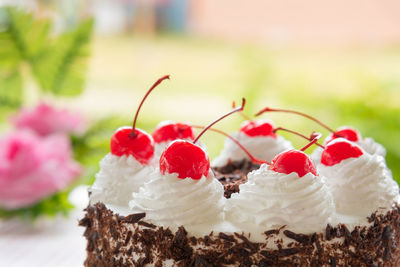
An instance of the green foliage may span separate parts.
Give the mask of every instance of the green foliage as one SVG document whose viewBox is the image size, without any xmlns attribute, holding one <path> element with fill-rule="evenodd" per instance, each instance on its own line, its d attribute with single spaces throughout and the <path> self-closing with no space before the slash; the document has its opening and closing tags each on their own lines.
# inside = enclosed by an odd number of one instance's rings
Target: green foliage
<svg viewBox="0 0 400 267">
<path fill-rule="evenodd" d="M 29 207 L 12 210 L 8 210 L 0 209 L 0 217 L 5 219 L 13 217 L 18 217 L 25 220 L 33 220 L 39 217 L 44 215 L 49 217 L 53 217 L 59 214 L 66 216 L 73 206 L 68 200 L 68 191 L 63 191 L 53 195 L 45 199 L 34 205 Z"/>
<path fill-rule="evenodd" d="M 99 166 L 99 162 L 110 150 L 109 146 L 110 142 L 110 138 L 115 130 L 120 126 L 125 124 L 123 120 L 117 117 L 111 117 L 100 120 L 95 123 L 86 131 L 84 135 L 80 136 L 72 136 L 72 144 L 74 152 L 74 158 L 84 166 L 85 166 L 85 172 L 83 175 L 81 182 L 87 184 L 92 184 L 94 179 L 95 174 L 98 170 Z"/>
<path fill-rule="evenodd" d="M 80 23 L 76 29 L 58 36 L 52 36 L 51 31 L 52 25 L 48 19 L 36 19 L 33 15 L 15 7 L 1 7 L 0 12 L 0 114 L 3 115 L 10 111 L 14 111 L 22 105 L 23 99 L 24 82 L 29 78 L 25 70 L 30 70 L 30 74 L 37 81 L 41 91 L 58 96 L 74 96 L 79 94 L 83 91 L 89 48 L 89 44 L 93 26 L 93 19 L 88 19 Z"/>
<path fill-rule="evenodd" d="M 88 56 L 88 45 L 93 25 L 93 19 L 84 21 L 73 31 L 64 34 L 52 41 L 46 49 L 37 57 L 32 61 L 35 75 L 43 90 L 50 92 L 55 95 L 70 96 L 78 95 L 82 92 L 84 85 L 84 77 L 83 75 L 86 71 L 86 59 Z"/>
<path fill-rule="evenodd" d="M 4 73 L 0 74 L 0 114 L 5 114 L 11 110 L 15 110 L 22 105 L 22 79 L 20 73 L 16 71 L 11 71 L 8 73 Z"/>
</svg>

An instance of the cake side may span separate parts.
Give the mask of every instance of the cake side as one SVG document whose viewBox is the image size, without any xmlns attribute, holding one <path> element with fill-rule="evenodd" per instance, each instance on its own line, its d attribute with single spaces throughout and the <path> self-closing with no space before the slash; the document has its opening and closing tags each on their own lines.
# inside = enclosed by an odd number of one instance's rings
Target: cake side
<svg viewBox="0 0 400 267">
<path fill-rule="evenodd" d="M 190 236 L 182 226 L 175 233 L 169 229 L 146 222 L 145 213 L 135 214 L 124 217 L 114 213 L 103 204 L 99 203 L 87 207 L 85 216 L 80 222 L 80 226 L 87 227 L 84 236 L 88 239 L 86 266 L 257 266 L 400 266 L 400 206 L 396 207 L 384 214 L 373 214 L 368 218 L 369 226 L 356 227 L 351 232 L 343 223 L 334 227 L 327 225 L 325 233 L 316 233 L 308 235 L 292 232 L 284 227 L 280 229 L 271 229 L 265 232 L 265 242 L 251 242 L 247 233 L 238 234 L 211 233 L 202 237 Z M 283 245 L 282 235 L 291 241 Z M 271 249 L 271 243 L 276 247 Z"/>
</svg>

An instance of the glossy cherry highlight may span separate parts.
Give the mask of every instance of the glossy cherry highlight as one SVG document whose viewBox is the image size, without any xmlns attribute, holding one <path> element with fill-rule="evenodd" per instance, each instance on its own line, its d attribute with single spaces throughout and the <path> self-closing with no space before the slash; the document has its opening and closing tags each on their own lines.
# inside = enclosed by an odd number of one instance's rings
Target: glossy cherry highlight
<svg viewBox="0 0 400 267">
<path fill-rule="evenodd" d="M 321 163 L 327 166 L 332 166 L 338 164 L 342 161 L 351 158 L 357 158 L 364 154 L 362 150 L 358 145 L 343 138 L 337 138 L 326 145 L 324 150 L 321 156 Z"/>
<path fill-rule="evenodd" d="M 313 162 L 308 155 L 301 151 L 295 150 L 288 150 L 290 151 L 283 152 L 277 155 L 272 161 L 269 169 L 279 173 L 288 174 L 293 172 L 297 173 L 299 177 L 302 177 L 308 173 L 313 173 L 311 174 L 317 175 L 316 167 Z"/>
<path fill-rule="evenodd" d="M 160 158 L 159 165 L 161 173 L 165 174 L 168 173 L 177 173 L 179 178 L 185 179 L 186 178 L 199 179 L 203 176 L 207 176 L 209 171 L 210 165 L 209 159 L 205 151 L 200 147 L 195 144 L 204 133 L 216 123 L 226 117 L 236 112 L 243 110 L 245 103 L 245 99 L 243 99 L 241 107 L 235 109 L 220 117 L 205 127 L 192 143 L 188 141 L 180 140 L 174 141 L 167 146 Z"/>
<path fill-rule="evenodd" d="M 345 126 L 340 128 L 335 132 L 328 136 L 325 141 L 325 144 L 327 144 L 333 140 L 341 137 L 353 142 L 357 142 L 360 141 L 361 137 L 360 133 L 356 130 L 353 128 Z"/>
<path fill-rule="evenodd" d="M 136 160 L 143 164 L 148 164 L 153 156 L 154 154 L 154 142 L 152 137 L 144 131 L 136 128 L 136 123 L 138 116 L 140 110 L 144 102 L 149 94 L 165 79 L 169 79 L 169 75 L 166 75 L 157 80 L 147 92 L 140 103 L 140 104 L 135 115 L 132 128 L 126 127 L 121 128 L 116 131 L 113 135 L 111 139 L 110 145 L 110 149 L 112 154 L 118 156 L 128 155 L 134 156 Z"/>
<path fill-rule="evenodd" d="M 210 164 L 208 156 L 206 152 L 200 147 L 188 141 L 181 140 L 177 140 L 169 144 L 162 154 L 160 158 L 159 166 L 162 174 L 171 173 L 177 173 L 179 178 L 184 179 L 189 177 L 195 180 L 199 179 L 203 176 L 207 176 L 210 168 Z"/>
<path fill-rule="evenodd" d="M 289 174 L 293 172 L 297 173 L 299 177 L 302 177 L 308 173 L 313 173 L 311 174 L 317 175 L 317 173 L 315 165 L 308 155 L 303 152 L 309 147 L 314 144 L 320 139 L 322 135 L 318 133 L 312 133 L 310 138 L 312 138 L 309 144 L 308 144 L 299 150 L 291 150 L 278 154 L 273 160 L 270 165 L 269 169 L 279 173 Z"/>
<path fill-rule="evenodd" d="M 136 133 L 134 138 L 131 137 L 131 133 L 132 129 L 128 127 L 117 129 L 113 135 L 111 139 L 111 153 L 117 156 L 130 155 L 143 164 L 148 164 L 154 153 L 154 143 L 152 137 L 144 131 L 140 129 L 136 128 L 135 131 Z"/>
<path fill-rule="evenodd" d="M 248 120 L 243 123 L 240 128 L 240 132 L 242 132 L 249 136 L 253 137 L 260 136 L 267 136 L 275 138 L 277 137 L 276 133 L 274 131 L 275 126 L 274 126 L 272 122 L 268 120 Z"/>
<path fill-rule="evenodd" d="M 160 123 L 154 131 L 152 135 L 154 140 L 156 143 L 160 143 L 180 139 L 185 139 L 194 140 L 195 137 L 193 129 L 191 126 L 185 123 L 180 123 L 167 121 L 167 122 Z"/>
<path fill-rule="evenodd" d="M 260 164 L 265 164 L 263 163 L 270 164 L 266 161 L 258 159 L 251 154 L 240 142 L 230 135 L 223 131 L 218 129 L 212 128 L 207 129 L 210 131 L 212 131 L 221 134 L 228 138 L 243 150 L 253 163 Z M 202 126 L 192 125 L 193 128 L 203 129 L 206 128 Z"/>
</svg>

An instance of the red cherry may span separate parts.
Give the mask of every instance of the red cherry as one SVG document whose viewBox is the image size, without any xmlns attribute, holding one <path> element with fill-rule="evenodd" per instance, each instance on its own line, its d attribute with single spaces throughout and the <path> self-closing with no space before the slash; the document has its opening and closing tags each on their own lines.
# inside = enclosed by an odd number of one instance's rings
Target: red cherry
<svg viewBox="0 0 400 267">
<path fill-rule="evenodd" d="M 254 115 L 258 116 L 266 112 L 279 112 L 290 113 L 302 116 L 311 120 L 312 120 L 328 130 L 332 133 L 331 135 L 326 138 L 325 145 L 334 139 L 341 137 L 349 140 L 355 142 L 359 141 L 361 138 L 361 134 L 354 129 L 349 127 L 344 127 L 340 128 L 336 131 L 335 131 L 321 121 L 305 113 L 297 111 L 284 109 L 276 109 L 268 107 L 266 107 Z"/>
<path fill-rule="evenodd" d="M 246 121 L 241 125 L 240 132 L 242 132 L 249 136 L 253 137 L 258 136 L 269 136 L 274 138 L 278 137 L 277 136 L 274 131 L 274 126 L 272 122 L 267 120 L 250 120 Z"/>
<path fill-rule="evenodd" d="M 117 130 L 113 135 L 111 139 L 111 153 L 117 156 L 130 155 L 134 156 L 136 160 L 143 164 L 148 164 L 153 156 L 154 154 L 154 142 L 152 137 L 147 133 L 141 129 L 135 128 L 135 132 L 136 134 L 135 138 L 131 138 L 132 128 L 128 127 L 124 127 Z"/>
<path fill-rule="evenodd" d="M 208 175 L 210 168 L 210 164 L 208 156 L 204 150 L 195 144 L 203 134 L 215 124 L 221 120 L 229 116 L 234 113 L 243 111 L 245 104 L 245 100 L 243 97 L 242 101 L 242 105 L 221 116 L 212 122 L 202 130 L 198 136 L 194 140 L 192 144 L 190 141 L 178 140 L 174 141 L 167 146 L 160 158 L 159 165 L 161 173 L 165 174 L 166 172 L 171 173 L 178 173 L 178 178 L 184 179 L 188 177 L 197 180 L 204 176 Z"/>
<path fill-rule="evenodd" d="M 159 124 L 155 130 L 152 135 L 155 142 L 158 143 L 180 139 L 188 139 L 192 140 L 195 138 L 193 129 L 190 125 L 183 123 L 178 123 L 166 121 Z"/>
<path fill-rule="evenodd" d="M 356 142 L 360 140 L 361 138 L 361 136 L 359 132 L 353 128 L 349 127 L 341 127 L 336 131 L 328 136 L 326 139 L 325 144 L 327 144 L 333 140 L 341 137 L 353 142 Z"/>
<path fill-rule="evenodd" d="M 118 156 L 127 155 L 131 155 L 135 157 L 140 163 L 144 164 L 148 164 L 154 153 L 154 142 L 152 137 L 144 131 L 136 128 L 136 123 L 140 109 L 148 96 L 164 79 L 169 79 L 169 75 L 166 75 L 157 80 L 147 92 L 141 101 L 136 112 L 134 119 L 132 128 L 128 128 L 126 127 L 118 129 L 112 136 L 110 145 L 112 154 Z"/>
<path fill-rule="evenodd" d="M 313 162 L 308 155 L 301 151 L 295 150 L 288 150 L 290 151 L 283 152 L 279 154 L 273 159 L 269 169 L 279 173 L 289 174 L 293 172 L 297 173 L 300 178 L 307 174 L 310 173 L 317 175 L 316 167 Z"/>
<path fill-rule="evenodd" d="M 245 154 L 247 154 L 253 163 L 260 164 L 268 163 L 269 164 L 267 161 L 261 160 L 253 156 L 239 141 L 230 135 L 223 131 L 218 129 L 212 128 L 208 128 L 209 131 L 212 131 L 220 134 L 226 137 L 236 144 L 240 149 L 242 149 Z M 192 125 L 190 125 L 194 128 L 202 129 L 206 128 L 204 126 Z"/>
<path fill-rule="evenodd" d="M 327 166 L 332 166 L 337 164 L 346 159 L 351 158 L 357 158 L 364 154 L 361 148 L 356 144 L 351 142 L 346 139 L 342 138 L 337 138 L 326 145 L 324 150 L 321 156 L 321 163 Z"/>
<path fill-rule="evenodd" d="M 204 150 L 200 147 L 188 141 L 180 140 L 176 140 L 169 144 L 162 154 L 160 158 L 159 166 L 162 174 L 169 173 L 177 173 L 179 178 L 185 179 L 186 178 L 191 178 L 195 180 L 200 179 L 203 175 L 206 176 L 208 175 L 210 168 L 210 164 L 208 156 Z"/>
</svg>

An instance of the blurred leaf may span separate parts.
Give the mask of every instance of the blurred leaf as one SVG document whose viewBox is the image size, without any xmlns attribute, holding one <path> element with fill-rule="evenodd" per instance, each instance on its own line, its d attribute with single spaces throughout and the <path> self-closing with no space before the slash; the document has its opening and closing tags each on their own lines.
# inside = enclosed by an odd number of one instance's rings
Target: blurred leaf
<svg viewBox="0 0 400 267">
<path fill-rule="evenodd" d="M 36 77 L 43 90 L 50 92 L 56 95 L 69 96 L 74 96 L 79 94 L 83 91 L 86 70 L 87 68 L 87 59 L 89 52 L 89 43 L 93 27 L 93 19 L 88 19 L 80 24 L 75 30 L 64 34 L 60 36 L 51 43 L 48 48 L 33 60 L 33 69 Z"/>
<path fill-rule="evenodd" d="M 43 48 L 47 43 L 50 26 L 50 22 L 45 19 L 35 19 L 32 14 L 28 13 L 23 10 L 13 7 L 5 7 L 0 9 L 0 16 L 2 19 L 2 24 L 3 31 L 7 33 L 14 44 L 20 55 L 20 57 L 28 61 L 32 60 L 40 54 Z"/>
<path fill-rule="evenodd" d="M 22 81 L 20 73 L 18 71 L 14 71 L 9 73 L 0 72 L 0 119 L 4 119 L 3 117 L 16 110 L 22 105 Z"/>
<path fill-rule="evenodd" d="M 38 218 L 40 216 L 54 217 L 56 215 L 61 214 L 66 216 L 70 210 L 74 207 L 68 200 L 69 191 L 63 191 L 43 200 L 36 204 L 30 207 L 22 208 L 15 210 L 6 210 L 0 209 L 0 218 L 4 218 L 19 217 L 26 220 L 30 220 Z"/>
<path fill-rule="evenodd" d="M 34 20 L 31 14 L 29 14 L 19 9 L 11 7 L 0 8 L 0 97 L 0 116 L 5 116 L 9 111 L 13 111 L 17 109 L 22 105 L 23 91 L 23 84 L 21 72 L 21 66 L 23 61 L 29 62 L 40 53 L 43 45 L 47 39 L 50 23 L 46 20 Z"/>
<path fill-rule="evenodd" d="M 96 122 L 87 130 L 83 136 L 72 136 L 72 144 L 74 152 L 74 158 L 83 165 L 85 166 L 85 172 L 83 175 L 82 182 L 86 184 L 92 184 L 95 174 L 98 170 L 100 161 L 110 150 L 109 146 L 110 142 L 110 138 L 116 129 L 122 125 L 125 125 L 124 120 L 118 117 L 109 117 Z"/>
<path fill-rule="evenodd" d="M 17 92 L 22 92 L 21 88 L 12 88 L 11 85 L 17 86 L 22 86 L 21 74 L 16 75 L 15 72 L 21 72 L 21 65 L 24 63 L 31 67 L 31 69 L 42 90 L 56 95 L 71 96 L 75 96 L 82 92 L 84 84 L 84 79 L 87 66 L 88 49 L 88 45 L 93 27 L 93 20 L 91 19 L 84 21 L 73 31 L 63 34 L 55 38 L 51 38 L 50 34 L 51 22 L 47 19 L 38 19 L 31 14 L 21 9 L 14 7 L 1 7 L 0 12 L 0 78 L 9 79 L 0 84 L 1 91 L 7 84 L 7 89 Z"/>
</svg>

